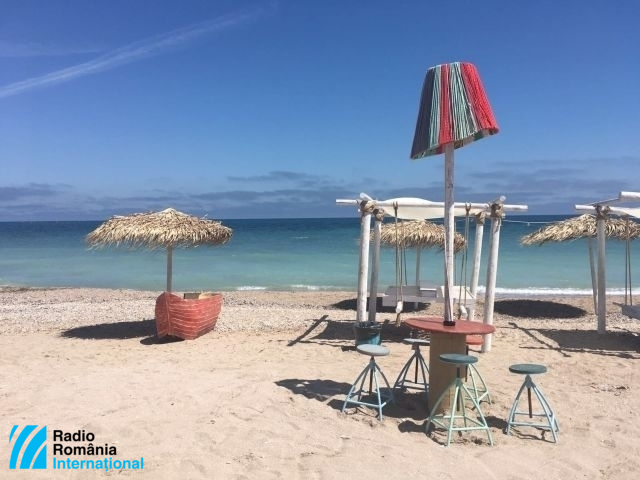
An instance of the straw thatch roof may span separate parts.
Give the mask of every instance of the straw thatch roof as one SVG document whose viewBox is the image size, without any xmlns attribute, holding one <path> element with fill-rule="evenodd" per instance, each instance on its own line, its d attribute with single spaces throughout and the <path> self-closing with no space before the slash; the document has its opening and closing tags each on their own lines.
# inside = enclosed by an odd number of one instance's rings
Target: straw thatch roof
<svg viewBox="0 0 640 480">
<path fill-rule="evenodd" d="M 143 247 L 152 249 L 159 248 L 192 247 L 203 245 L 219 245 L 228 242 L 232 235 L 232 230 L 217 221 L 196 217 L 169 208 L 159 212 L 138 213 L 126 216 L 114 216 L 87 235 L 86 242 L 92 247 L 118 246 L 122 245 L 134 248 Z"/>
<path fill-rule="evenodd" d="M 444 248 L 445 236 L 445 227 L 425 220 L 416 220 L 414 221 L 404 221 L 396 223 L 386 223 L 381 226 L 381 243 L 387 245 L 396 247 L 396 241 L 400 247 L 435 247 Z M 454 238 L 454 251 L 458 252 L 464 248 L 465 244 L 465 239 L 461 234 L 456 232 Z"/>
<path fill-rule="evenodd" d="M 520 241 L 523 245 L 541 245 L 549 241 L 557 242 L 573 240 L 584 238 L 592 238 L 597 236 L 597 224 L 596 217 L 591 214 L 585 214 L 580 216 L 557 222 L 543 227 L 536 231 L 521 238 Z M 626 239 L 628 234 L 630 239 L 634 239 L 640 237 L 640 224 L 632 220 L 607 217 L 605 221 L 605 230 L 607 238 L 614 238 L 622 240 Z"/>
</svg>

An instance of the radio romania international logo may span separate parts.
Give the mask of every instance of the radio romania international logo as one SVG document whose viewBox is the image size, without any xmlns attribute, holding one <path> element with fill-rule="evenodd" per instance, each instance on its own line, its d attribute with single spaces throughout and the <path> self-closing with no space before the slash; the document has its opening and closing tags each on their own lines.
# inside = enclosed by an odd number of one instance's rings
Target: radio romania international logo
<svg viewBox="0 0 640 480">
<path fill-rule="evenodd" d="M 14 424 L 9 437 L 9 444 L 15 439 L 11 453 L 9 469 L 46 469 L 47 460 L 46 459 L 47 454 L 46 451 L 47 427 L 45 425 L 32 436 L 32 433 L 39 427 L 36 425 L 27 425 L 18 433 L 19 426 Z M 21 460 L 18 468 L 17 464 L 22 452 Z"/>
</svg>

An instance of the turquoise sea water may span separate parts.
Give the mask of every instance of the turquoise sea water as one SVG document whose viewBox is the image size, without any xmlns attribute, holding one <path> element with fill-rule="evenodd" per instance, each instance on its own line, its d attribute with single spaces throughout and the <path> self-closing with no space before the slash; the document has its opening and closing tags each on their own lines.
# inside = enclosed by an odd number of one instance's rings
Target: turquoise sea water
<svg viewBox="0 0 640 480">
<path fill-rule="evenodd" d="M 273 290 L 356 290 L 359 252 L 360 218 L 222 220 L 235 231 L 228 245 L 175 250 L 173 257 L 173 289 L 177 291 L 262 289 Z M 163 291 L 166 283 L 166 252 L 117 248 L 89 250 L 83 238 L 102 222 L 0 222 L 0 286 L 62 287 L 102 287 Z M 589 294 L 591 290 L 587 240 L 531 246 L 520 246 L 520 237 L 566 216 L 514 216 L 505 219 L 500 234 L 497 286 L 499 294 L 537 294 L 548 293 Z M 611 240 L 607 244 L 607 288 L 612 293 L 622 293 L 624 289 L 624 242 Z M 443 256 L 439 249 L 423 250 L 421 262 L 421 279 L 442 284 Z M 384 247 L 381 252 L 380 289 L 396 283 L 396 256 L 394 248 Z M 484 231 L 482 262 L 479 283 L 482 289 L 486 281 L 486 264 L 489 251 L 490 225 L 487 221 Z M 406 268 L 410 285 L 415 280 L 415 251 L 409 249 L 406 253 Z M 469 243 L 467 281 L 470 281 L 475 231 L 471 221 Z M 632 243 L 632 265 L 640 272 L 640 254 Z M 463 272 L 460 266 L 462 255 L 457 256 L 456 280 Z M 463 232 L 464 220 L 458 220 L 457 229 Z"/>
</svg>

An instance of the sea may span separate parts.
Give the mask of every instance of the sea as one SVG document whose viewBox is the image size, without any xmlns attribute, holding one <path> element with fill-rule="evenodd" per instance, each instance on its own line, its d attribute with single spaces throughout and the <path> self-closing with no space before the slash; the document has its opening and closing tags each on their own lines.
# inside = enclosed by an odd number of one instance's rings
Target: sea
<svg viewBox="0 0 640 480">
<path fill-rule="evenodd" d="M 274 219 L 222 219 L 223 224 L 233 229 L 232 239 L 226 245 L 175 250 L 173 254 L 173 291 L 279 290 L 284 291 L 357 291 L 361 220 L 357 215 L 350 218 Z M 163 291 L 166 285 L 167 251 L 117 247 L 90 249 L 85 242 L 86 235 L 100 225 L 102 221 L 33 221 L 29 222 L 0 222 L 0 287 L 87 287 Z M 570 217 L 559 215 L 511 215 L 503 220 L 500 229 L 496 294 L 528 296 L 543 295 L 590 295 L 592 291 L 587 239 L 538 246 L 522 246 L 521 237 L 549 224 Z M 416 251 L 382 247 L 380 254 L 379 291 L 397 284 L 416 284 Z M 606 246 L 606 271 L 607 293 L 623 295 L 625 284 L 625 241 L 608 240 Z M 443 253 L 439 248 L 422 249 L 419 266 L 420 280 L 437 284 L 443 283 Z M 456 255 L 456 284 L 470 285 L 476 226 L 470 221 L 468 251 Z M 484 229 L 482 256 L 478 289 L 481 294 L 486 283 L 491 225 L 487 220 Z M 631 244 L 631 262 L 640 272 L 640 253 Z M 464 218 L 456 222 L 457 231 L 465 233 Z"/>
</svg>

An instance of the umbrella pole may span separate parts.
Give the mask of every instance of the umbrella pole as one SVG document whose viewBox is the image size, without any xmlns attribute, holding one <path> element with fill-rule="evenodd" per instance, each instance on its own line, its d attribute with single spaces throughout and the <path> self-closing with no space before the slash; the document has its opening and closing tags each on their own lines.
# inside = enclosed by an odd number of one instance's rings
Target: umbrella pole
<svg viewBox="0 0 640 480">
<path fill-rule="evenodd" d="M 418 246 L 417 245 L 416 252 L 416 272 L 415 279 L 416 277 L 415 283 L 417 290 L 419 296 L 421 291 L 420 286 L 420 273 L 421 255 L 422 247 Z M 418 302 L 414 302 L 414 308 L 416 311 L 419 307 L 419 306 Z"/>
<path fill-rule="evenodd" d="M 605 241 L 606 237 L 605 226 L 605 216 L 598 210 L 597 219 L 598 258 L 598 280 L 597 284 L 598 288 L 598 333 L 602 334 L 606 332 L 606 290 Z"/>
<path fill-rule="evenodd" d="M 170 247 L 167 247 L 167 278 L 166 289 L 167 293 L 172 291 L 172 253 L 173 249 L 172 246 L 168 246 Z"/>
<path fill-rule="evenodd" d="M 598 314 L 597 285 L 597 281 L 595 268 L 594 261 L 594 255 L 592 242 L 592 238 L 588 236 L 588 249 L 590 270 L 592 285 L 592 292 L 594 308 L 594 313 Z"/>
<path fill-rule="evenodd" d="M 445 202 L 444 220 L 445 234 L 445 262 L 444 307 L 444 325 L 455 325 L 455 321 L 453 317 L 453 303 L 451 295 L 453 288 L 453 243 L 455 231 L 454 204 L 454 146 L 452 142 L 444 146 L 445 158 Z"/>
</svg>

